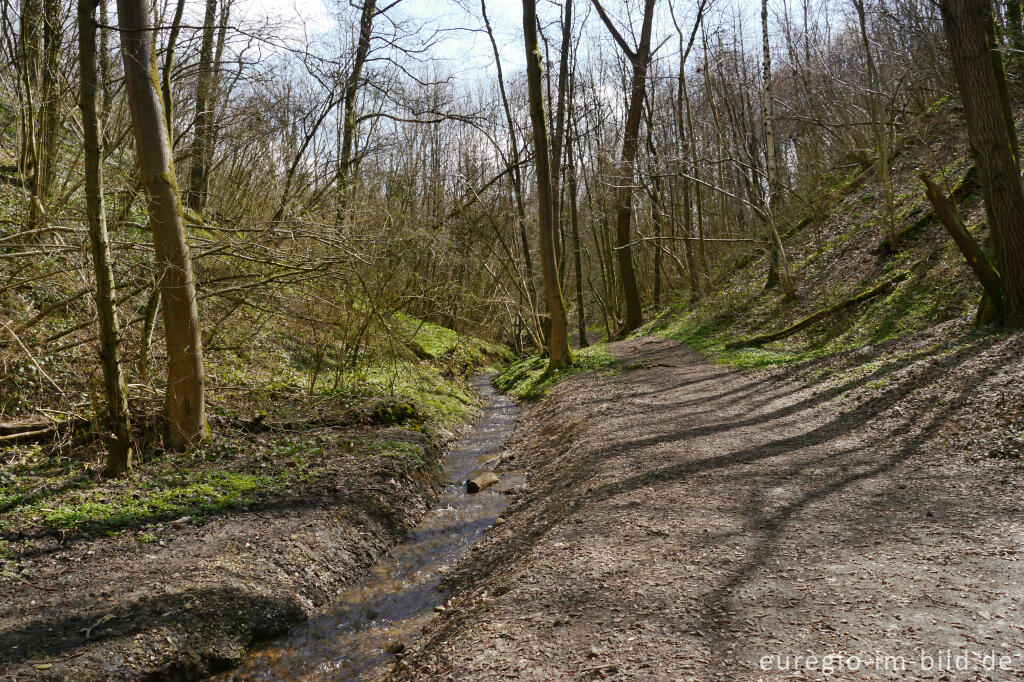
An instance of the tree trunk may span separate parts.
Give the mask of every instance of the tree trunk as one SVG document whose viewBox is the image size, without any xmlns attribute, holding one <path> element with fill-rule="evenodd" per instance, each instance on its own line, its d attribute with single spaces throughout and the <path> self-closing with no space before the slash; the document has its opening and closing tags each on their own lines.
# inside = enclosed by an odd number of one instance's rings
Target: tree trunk
<svg viewBox="0 0 1024 682">
<path fill-rule="evenodd" d="M 534 136 L 535 162 L 537 175 L 538 209 L 544 287 L 551 321 L 548 341 L 550 370 L 562 369 L 572 364 L 572 357 L 568 347 L 568 327 L 566 310 L 558 278 L 554 249 L 554 216 L 547 127 L 543 100 L 541 55 L 538 47 L 535 0 L 523 0 L 525 45 L 527 64 L 527 78 L 531 120 Z"/>
<path fill-rule="evenodd" d="M 131 469 L 131 438 L 128 407 L 125 393 L 120 354 L 120 330 L 113 292 L 113 277 L 105 216 L 100 125 L 97 114 L 97 61 L 95 12 L 98 0 L 78 0 L 78 11 L 80 76 L 80 104 L 85 154 L 85 188 L 90 239 L 96 283 L 95 296 L 99 321 L 100 355 L 103 371 L 107 405 L 106 421 L 109 434 L 106 467 L 108 475 L 117 476 L 125 473 Z"/>
<path fill-rule="evenodd" d="M 168 422 L 168 447 L 181 451 L 202 440 L 207 434 L 204 394 L 204 373 L 201 341 L 192 268 L 184 225 L 182 208 L 174 171 L 159 89 L 149 0 L 117 0 L 126 88 L 140 170 L 146 195 L 164 315 L 168 362 L 165 414 Z"/>
<path fill-rule="evenodd" d="M 569 68 L 569 54 L 571 50 L 572 24 L 572 0 L 565 0 L 562 21 L 562 36 L 557 91 L 558 96 L 554 124 L 555 128 L 551 148 L 551 170 L 554 219 L 556 235 L 563 236 L 561 214 L 561 196 L 562 156 L 565 133 L 566 103 Z M 563 265 L 562 249 L 556 248 L 556 259 Z"/>
<path fill-rule="evenodd" d="M 498 79 L 498 84 L 509 134 L 509 152 L 513 167 L 509 177 L 510 186 L 515 198 L 521 245 L 523 253 L 526 282 L 526 289 L 528 296 L 532 319 L 536 320 L 536 305 L 537 295 L 535 277 L 530 250 L 522 187 L 521 166 L 514 119 L 512 115 L 504 80 L 500 54 L 486 10 L 486 0 L 481 0 L 481 10 L 486 30 L 492 47 Z"/>
<path fill-rule="evenodd" d="M 570 123 L 566 142 L 567 148 L 568 180 L 570 216 L 570 225 L 573 239 L 574 257 L 574 265 L 578 334 L 579 338 L 578 342 L 579 348 L 584 348 L 590 345 L 586 334 L 586 319 L 583 290 L 582 254 L 578 221 L 578 180 L 576 162 L 574 151 L 575 142 L 572 134 L 575 128 L 572 124 L 572 104 L 570 101 Z"/>
<path fill-rule="evenodd" d="M 643 322 L 641 302 L 632 258 L 631 239 L 631 227 L 634 175 L 647 73 L 649 65 L 653 17 L 656 0 L 645 0 L 640 40 L 635 52 L 627 45 L 597 0 L 592 1 L 602 20 L 630 61 L 632 69 L 630 100 L 625 123 L 622 153 L 617 181 L 620 183 L 616 198 L 616 253 L 626 310 L 626 319 L 620 333 L 628 334 L 638 328 Z"/>
<path fill-rule="evenodd" d="M 897 247 L 897 238 L 895 224 L 894 191 L 891 178 L 888 124 L 882 100 L 881 79 L 877 70 L 867 32 L 864 0 L 853 0 L 858 16 L 860 32 L 865 54 L 873 125 L 877 146 L 879 179 L 883 187 L 886 216 L 886 237 L 891 251 L 895 252 Z"/>
<path fill-rule="evenodd" d="M 353 150 L 357 123 L 355 109 L 356 100 L 365 62 L 369 53 L 374 17 L 376 13 L 376 0 L 364 0 L 361 12 L 359 34 L 351 71 L 346 79 L 342 106 L 343 124 L 342 144 L 337 171 L 337 190 L 339 205 L 337 220 L 340 225 L 345 220 L 348 204 L 348 195 L 353 163 Z"/>
<path fill-rule="evenodd" d="M 785 251 L 775 223 L 774 211 L 777 198 L 778 184 L 778 174 L 775 150 L 774 127 L 772 108 L 772 79 L 768 19 L 767 0 L 762 0 L 763 77 L 764 90 L 763 97 L 763 120 L 766 149 L 768 191 L 765 204 L 765 219 L 767 224 L 770 247 L 770 263 L 769 284 L 772 284 L 773 276 L 777 278 L 786 297 L 791 298 L 795 293 L 789 271 L 789 266 Z"/>
<path fill-rule="evenodd" d="M 996 44 L 991 4 L 986 0 L 944 0 L 940 6 L 954 72 L 959 85 L 972 153 L 977 163 L 988 221 L 991 228 L 998 270 L 1003 283 L 1006 320 L 1015 323 L 1024 322 L 1024 192 L 1021 187 L 1018 142 L 1010 109 L 1001 55 Z"/>
<path fill-rule="evenodd" d="M 61 123 L 60 100 L 62 21 L 60 0 L 44 0 L 43 21 L 43 47 L 44 59 L 42 77 L 42 100 L 40 104 L 40 133 L 36 148 L 39 155 L 37 160 L 39 169 L 36 199 L 32 206 L 37 212 L 37 217 L 32 222 L 38 227 L 45 227 L 47 220 L 47 206 L 54 177 L 58 153 Z"/>
<path fill-rule="evenodd" d="M 209 161 L 211 156 L 207 149 L 213 145 L 212 137 L 214 122 L 213 110 L 215 105 L 212 89 L 214 68 L 212 62 L 217 0 L 206 0 L 204 22 L 196 89 L 196 98 L 193 137 L 194 141 L 190 161 L 189 184 L 185 200 L 186 204 L 197 213 L 201 214 L 206 205 L 208 190 Z"/>
<path fill-rule="evenodd" d="M 34 229 L 40 227 L 42 205 L 39 199 L 39 187 L 41 180 L 41 151 L 38 144 L 39 115 L 38 106 L 41 95 L 41 78 L 43 7 L 42 0 L 23 0 L 21 7 L 20 41 L 21 45 L 22 78 L 21 87 L 24 91 L 24 105 L 21 128 L 21 147 L 19 159 L 22 174 L 28 177 L 29 194 L 28 229 Z"/>
</svg>

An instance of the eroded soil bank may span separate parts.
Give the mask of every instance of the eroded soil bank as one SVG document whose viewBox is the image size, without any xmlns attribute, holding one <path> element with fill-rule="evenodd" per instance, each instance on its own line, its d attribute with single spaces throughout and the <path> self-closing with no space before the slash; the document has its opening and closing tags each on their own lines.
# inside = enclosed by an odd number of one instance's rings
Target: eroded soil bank
<svg viewBox="0 0 1024 682">
<path fill-rule="evenodd" d="M 741 373 L 716 366 L 671 341 L 644 339 L 611 345 L 623 371 L 574 376 L 552 390 L 548 398 L 528 406 L 510 448 L 511 466 L 530 471 L 529 492 L 509 507 L 506 523 L 489 533 L 452 576 L 453 604 L 383 677 L 413 680 L 606 679 L 697 680 L 820 679 L 828 666 L 834 679 L 1016 679 L 1024 676 L 1024 503 L 1020 429 L 1024 421 L 1024 336 L 966 338 L 962 330 L 938 329 L 850 354 L 767 372 Z M 957 656 L 967 655 L 969 669 L 956 670 Z"/>
<path fill-rule="evenodd" d="M 297 460 L 295 482 L 256 497 L 250 505 L 199 518 L 159 519 L 108 537 L 31 535 L 13 542 L 21 571 L 0 583 L 0 676 L 5 680 L 191 680 L 237 665 L 252 642 L 271 638 L 323 608 L 392 546 L 430 509 L 441 484 L 442 439 L 432 440 L 412 427 L 317 429 L 318 455 Z"/>
</svg>

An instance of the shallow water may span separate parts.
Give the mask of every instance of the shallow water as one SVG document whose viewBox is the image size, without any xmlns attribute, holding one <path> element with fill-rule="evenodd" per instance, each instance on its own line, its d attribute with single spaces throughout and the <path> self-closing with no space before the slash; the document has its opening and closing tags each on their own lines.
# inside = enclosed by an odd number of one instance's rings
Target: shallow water
<svg viewBox="0 0 1024 682">
<path fill-rule="evenodd" d="M 504 473 L 501 484 L 470 496 L 463 483 L 481 470 L 484 463 L 496 454 L 513 429 L 518 409 L 510 399 L 494 390 L 487 375 L 473 378 L 472 385 L 485 399 L 485 406 L 473 430 L 454 444 L 446 456 L 445 471 L 446 483 L 435 510 L 411 531 L 408 538 L 375 564 L 367 578 L 342 592 L 329 610 L 296 627 L 283 637 L 253 651 L 240 668 L 210 679 L 221 681 L 262 680 L 354 680 L 394 657 L 386 649 L 394 643 L 409 644 L 434 615 L 434 607 L 448 598 L 438 589 L 443 572 L 464 556 L 510 501 L 500 490 L 515 482 Z"/>
</svg>

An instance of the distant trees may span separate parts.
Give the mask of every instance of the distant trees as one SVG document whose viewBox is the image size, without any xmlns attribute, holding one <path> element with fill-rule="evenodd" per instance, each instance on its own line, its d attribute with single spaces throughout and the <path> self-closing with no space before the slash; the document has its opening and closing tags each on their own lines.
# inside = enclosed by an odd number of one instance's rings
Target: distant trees
<svg viewBox="0 0 1024 682">
<path fill-rule="evenodd" d="M 1021 184 L 1018 140 L 1011 110 L 1002 57 L 996 41 L 991 2 L 987 0 L 942 0 L 940 5 L 953 68 L 960 90 L 972 153 L 977 161 L 987 217 L 991 227 L 997 267 L 1002 282 L 1006 319 L 1016 323 L 1024 322 L 1024 191 Z"/>
<path fill-rule="evenodd" d="M 207 434 L 205 403 L 203 355 L 191 258 L 185 232 L 184 220 L 160 93 L 149 0 L 117 0 L 118 14 L 126 89 L 143 186 L 146 194 L 150 225 L 156 257 L 158 284 L 161 294 L 168 360 L 165 414 L 168 423 L 167 442 L 171 449 L 182 450 L 201 441 Z"/>
</svg>

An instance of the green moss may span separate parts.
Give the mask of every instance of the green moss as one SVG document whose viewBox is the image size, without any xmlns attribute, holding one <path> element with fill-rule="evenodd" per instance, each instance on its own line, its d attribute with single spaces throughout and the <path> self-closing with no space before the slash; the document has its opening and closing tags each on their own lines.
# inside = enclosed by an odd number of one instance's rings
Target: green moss
<svg viewBox="0 0 1024 682">
<path fill-rule="evenodd" d="M 521 399 L 530 400 L 542 398 L 551 388 L 570 376 L 582 373 L 614 370 L 619 361 L 609 353 L 606 344 L 600 343 L 579 350 L 574 353 L 575 364 L 564 370 L 547 371 L 548 358 L 539 356 L 531 356 L 507 365 L 495 379 L 494 384 L 498 389 Z"/>
<path fill-rule="evenodd" d="M 106 534 L 140 524 L 178 518 L 185 516 L 201 517 L 252 503 L 260 494 L 288 484 L 289 474 L 267 475 L 216 470 L 190 472 L 134 480 L 130 478 L 115 484 L 85 485 L 69 492 L 38 495 L 24 489 L 7 491 L 0 495 L 0 508 L 4 513 L 0 520 L 0 533 L 4 533 L 16 525 L 20 531 L 69 531 Z"/>
</svg>

